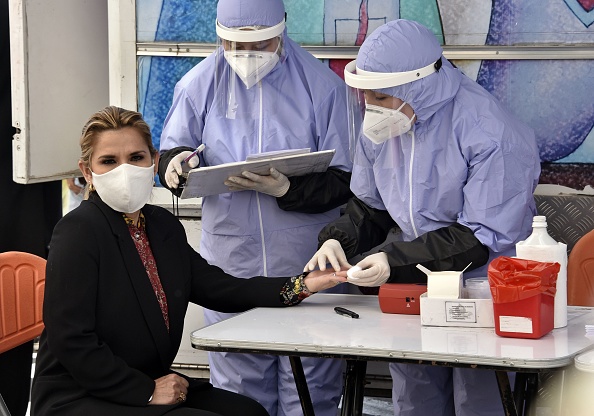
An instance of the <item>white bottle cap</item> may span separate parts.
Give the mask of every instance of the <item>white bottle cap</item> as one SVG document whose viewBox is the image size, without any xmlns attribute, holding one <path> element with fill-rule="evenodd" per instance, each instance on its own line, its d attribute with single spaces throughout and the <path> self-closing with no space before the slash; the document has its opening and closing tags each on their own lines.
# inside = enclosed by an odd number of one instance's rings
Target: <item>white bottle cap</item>
<svg viewBox="0 0 594 416">
<path fill-rule="evenodd" d="M 547 226 L 546 216 L 534 216 L 532 225 L 533 227 L 537 227 L 546 228 Z"/>
</svg>

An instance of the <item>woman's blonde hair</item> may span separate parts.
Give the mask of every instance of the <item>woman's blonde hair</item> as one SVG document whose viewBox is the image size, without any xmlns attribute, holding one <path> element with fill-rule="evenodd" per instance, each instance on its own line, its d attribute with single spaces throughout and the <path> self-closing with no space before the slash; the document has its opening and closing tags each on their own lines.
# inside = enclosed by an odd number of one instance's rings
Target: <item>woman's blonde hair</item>
<svg viewBox="0 0 594 416">
<path fill-rule="evenodd" d="M 152 156 L 156 156 L 157 152 L 152 142 L 150 128 L 139 112 L 124 109 L 114 106 L 108 106 L 92 115 L 83 127 L 82 134 L 80 139 L 81 155 L 80 159 L 84 166 L 89 167 L 92 155 L 94 142 L 97 135 L 105 131 L 118 130 L 127 127 L 135 128 L 141 135 L 147 145 Z"/>
</svg>

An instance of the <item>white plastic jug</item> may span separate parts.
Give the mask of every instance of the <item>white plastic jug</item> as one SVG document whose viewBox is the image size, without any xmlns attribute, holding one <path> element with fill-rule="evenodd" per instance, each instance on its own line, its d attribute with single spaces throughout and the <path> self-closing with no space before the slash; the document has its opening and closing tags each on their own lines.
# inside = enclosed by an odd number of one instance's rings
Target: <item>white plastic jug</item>
<svg viewBox="0 0 594 416">
<path fill-rule="evenodd" d="M 554 303 L 554 328 L 559 328 L 567 326 L 567 245 L 556 241 L 547 233 L 547 224 L 545 216 L 535 216 L 533 219 L 533 232 L 527 239 L 516 244 L 516 256 L 520 258 L 542 262 L 557 262 L 561 265 L 556 284 L 556 291 Z"/>
</svg>

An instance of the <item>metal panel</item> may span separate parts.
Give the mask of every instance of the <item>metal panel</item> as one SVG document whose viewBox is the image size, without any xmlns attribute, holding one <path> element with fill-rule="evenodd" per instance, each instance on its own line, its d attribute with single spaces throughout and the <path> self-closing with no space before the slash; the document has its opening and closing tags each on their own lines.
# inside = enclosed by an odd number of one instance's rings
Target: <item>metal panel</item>
<svg viewBox="0 0 594 416">
<path fill-rule="evenodd" d="M 95 0 L 11 0 L 9 4 L 11 57 L 12 116 L 17 132 L 13 141 L 13 180 L 20 184 L 49 181 L 78 175 L 79 141 L 82 126 L 90 114 L 108 104 L 108 69 L 107 2 Z"/>
<path fill-rule="evenodd" d="M 556 240 L 567 244 L 568 251 L 569 253 L 578 240 L 589 231 L 594 229 L 594 196 L 582 195 L 534 195 L 538 213 L 547 217 L 547 229 L 550 235 Z"/>
</svg>

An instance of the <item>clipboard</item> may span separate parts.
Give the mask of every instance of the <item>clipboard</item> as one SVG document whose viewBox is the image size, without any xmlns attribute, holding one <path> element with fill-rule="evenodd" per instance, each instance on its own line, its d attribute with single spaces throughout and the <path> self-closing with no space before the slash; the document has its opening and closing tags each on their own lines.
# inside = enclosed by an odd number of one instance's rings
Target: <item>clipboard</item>
<svg viewBox="0 0 594 416">
<path fill-rule="evenodd" d="M 335 153 L 335 149 L 294 155 L 282 155 L 251 161 L 235 162 L 214 166 L 200 167 L 189 171 L 180 199 L 201 197 L 231 192 L 223 182 L 230 176 L 241 176 L 242 171 L 249 171 L 261 175 L 268 174 L 271 166 L 288 177 L 305 175 L 311 173 L 326 172 Z"/>
</svg>

